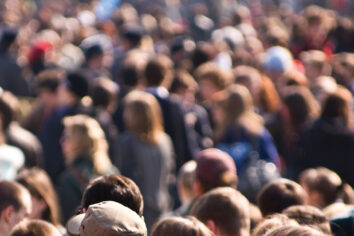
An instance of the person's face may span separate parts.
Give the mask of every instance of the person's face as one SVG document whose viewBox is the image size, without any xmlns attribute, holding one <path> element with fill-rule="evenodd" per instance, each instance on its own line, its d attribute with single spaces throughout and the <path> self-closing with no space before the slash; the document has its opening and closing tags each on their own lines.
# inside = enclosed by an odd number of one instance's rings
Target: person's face
<svg viewBox="0 0 354 236">
<path fill-rule="evenodd" d="M 46 203 L 44 202 L 45 201 L 34 196 L 31 196 L 32 210 L 29 216 L 30 219 L 41 219 L 42 214 L 47 207 Z"/>
<path fill-rule="evenodd" d="M 74 149 L 71 132 L 66 128 L 64 131 L 63 135 L 61 139 L 61 143 L 63 152 L 65 158 L 65 162 L 69 164 L 70 163 L 73 161 L 74 156 L 73 149 Z"/>
<path fill-rule="evenodd" d="M 207 79 L 205 79 L 200 81 L 200 92 L 203 100 L 209 102 L 207 101 L 211 101 L 212 99 L 213 94 L 221 90 L 214 84 L 214 83 Z"/>
<path fill-rule="evenodd" d="M 23 192 L 21 197 L 23 206 L 18 210 L 13 209 L 12 213 L 10 215 L 9 220 L 9 224 L 11 228 L 23 220 L 27 218 L 30 214 L 32 210 L 31 196 L 30 195 L 28 192 Z"/>
<path fill-rule="evenodd" d="M 47 89 L 41 89 L 39 93 L 39 97 L 41 102 L 43 103 L 46 108 L 54 108 L 58 107 L 59 104 L 58 95 L 57 91 L 53 92 Z"/>
</svg>

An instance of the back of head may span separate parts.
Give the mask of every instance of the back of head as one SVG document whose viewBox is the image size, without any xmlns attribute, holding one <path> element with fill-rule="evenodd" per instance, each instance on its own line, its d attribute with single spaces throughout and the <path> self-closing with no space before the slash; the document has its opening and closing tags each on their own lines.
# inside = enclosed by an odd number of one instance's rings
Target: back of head
<svg viewBox="0 0 354 236">
<path fill-rule="evenodd" d="M 229 187 L 221 187 L 210 191 L 199 197 L 193 205 L 190 213 L 204 223 L 210 221 L 214 222 L 215 226 L 219 231 L 221 235 L 249 235 L 250 227 L 249 202 L 241 193 L 234 189 Z"/>
<path fill-rule="evenodd" d="M 283 226 L 290 225 L 298 225 L 296 221 L 289 218 L 286 215 L 282 214 L 273 214 L 264 219 L 261 223 L 257 225 L 257 227 L 253 230 L 252 235 L 253 236 L 262 236 L 266 235 L 266 233 L 271 231 L 276 228 Z"/>
<path fill-rule="evenodd" d="M 107 78 L 100 78 L 97 83 L 94 87 L 92 93 L 92 101 L 94 106 L 103 108 L 110 112 L 114 113 L 112 112 L 115 110 L 119 89 L 118 85 L 109 79 Z"/>
<path fill-rule="evenodd" d="M 196 77 L 199 82 L 203 80 L 208 80 L 214 84 L 218 89 L 222 90 L 227 88 L 232 82 L 232 72 L 225 69 L 223 69 L 215 63 L 211 62 L 208 62 L 201 65 L 196 69 L 195 74 Z"/>
<path fill-rule="evenodd" d="M 293 181 L 285 179 L 280 179 L 272 182 L 263 187 L 263 188 L 258 195 L 257 200 L 258 205 L 263 215 L 266 216 L 275 213 L 280 213 L 286 208 L 290 206 L 297 205 L 301 205 L 305 204 L 307 199 L 307 195 L 303 188 L 300 185 Z"/>
<path fill-rule="evenodd" d="M 299 205 L 295 206 L 292 206 L 284 210 L 283 213 L 291 219 L 295 220 L 297 222 L 301 225 L 305 225 L 309 226 L 314 227 L 327 234 L 328 234 L 332 231 L 331 230 L 329 221 L 326 216 L 322 211 L 315 207 L 307 205 Z"/>
<path fill-rule="evenodd" d="M 65 71 L 60 69 L 48 69 L 41 72 L 37 75 L 36 80 L 37 89 L 46 89 L 53 93 L 56 92 L 61 82 L 61 81 L 65 76 Z"/>
<path fill-rule="evenodd" d="M 172 79 L 172 73 L 173 63 L 170 58 L 169 58 L 165 55 L 161 54 L 156 56 L 149 60 L 146 66 L 145 71 L 145 76 L 148 88 L 149 87 L 165 86 L 167 88 L 169 87 Z"/>
<path fill-rule="evenodd" d="M 18 107 L 18 99 L 12 93 L 8 91 L 3 91 L 1 88 L 0 95 L 0 111 L 2 126 L 1 128 L 6 129 L 10 124 L 13 120 L 16 120 L 17 111 Z"/>
<path fill-rule="evenodd" d="M 345 87 L 338 86 L 337 90 L 333 93 L 328 95 L 328 96 L 325 100 L 323 105 L 321 117 L 325 119 L 332 119 L 341 120 L 343 124 L 347 127 L 351 127 L 352 125 L 352 114 L 351 116 L 352 101 L 353 99 L 351 94 L 348 89 L 344 88 Z"/>
<path fill-rule="evenodd" d="M 45 221 L 41 220 L 28 220 L 30 221 L 25 221 L 15 226 L 10 235 L 11 236 L 59 236 L 61 235 L 59 231 L 51 224 Z"/>
<path fill-rule="evenodd" d="M 28 191 L 21 185 L 15 182 L 5 181 L 0 181 L 0 213 L 2 213 L 7 207 L 12 206 L 17 212 L 20 208 L 24 207 L 28 207 L 24 205 L 29 201 L 30 201 L 30 195 Z"/>
<path fill-rule="evenodd" d="M 89 84 L 88 80 L 84 75 L 83 73 L 76 72 L 72 72 L 68 74 L 65 81 L 65 85 L 68 91 L 69 91 L 76 97 L 80 99 L 85 96 L 87 95 L 89 88 Z"/>
<path fill-rule="evenodd" d="M 306 226 L 297 226 L 289 225 L 287 226 L 283 226 L 276 228 L 264 235 L 267 236 L 323 236 L 327 235 L 329 236 L 331 234 L 325 234 L 317 229 Z"/>
<path fill-rule="evenodd" d="M 111 201 L 106 201 L 91 205 L 88 209 L 81 223 L 79 231 L 81 236 L 92 236 L 96 235 L 107 236 L 147 236 L 147 231 L 146 226 L 144 220 L 140 216 L 130 209 L 124 206 L 119 203 Z"/>
<path fill-rule="evenodd" d="M 143 199 L 140 191 L 137 185 L 130 179 L 121 175 L 109 175 L 107 176 L 103 176 L 96 179 L 87 187 L 83 195 L 81 205 L 84 209 L 88 209 L 90 205 L 104 201 L 108 201 L 108 200 L 117 202 L 129 208 L 135 212 L 140 216 L 142 216 L 143 210 Z"/>
<path fill-rule="evenodd" d="M 163 236 L 167 235 L 182 236 L 213 236 L 213 234 L 204 224 L 194 217 L 190 216 L 189 216 L 185 218 L 179 217 L 172 217 L 164 219 L 156 223 L 153 227 L 151 234 L 151 236 Z"/>
<path fill-rule="evenodd" d="M 353 191 L 349 185 L 348 188 L 350 189 L 345 189 L 346 185 L 342 181 L 341 179 L 335 172 L 323 167 L 319 167 L 314 169 L 315 168 L 305 170 L 300 174 L 299 181 L 305 188 L 309 193 L 309 195 L 316 192 L 319 196 L 318 202 L 310 202 L 310 203 L 322 208 L 327 206 L 333 203 L 338 199 L 342 198 L 345 203 L 351 204 L 353 201 Z"/>
<path fill-rule="evenodd" d="M 196 159 L 197 164 L 196 173 L 196 181 L 200 184 L 202 192 L 206 192 L 214 188 L 226 186 L 236 188 L 237 182 L 238 181 L 237 176 L 235 163 L 230 155 L 218 149 L 211 148 L 198 152 Z"/>
</svg>

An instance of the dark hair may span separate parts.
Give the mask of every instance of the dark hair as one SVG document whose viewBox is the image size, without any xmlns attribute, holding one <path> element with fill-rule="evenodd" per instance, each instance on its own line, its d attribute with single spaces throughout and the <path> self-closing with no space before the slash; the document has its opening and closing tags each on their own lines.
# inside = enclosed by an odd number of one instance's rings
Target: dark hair
<svg viewBox="0 0 354 236">
<path fill-rule="evenodd" d="M 15 182 L 5 181 L 0 181 L 0 200 L 1 198 L 0 205 L 0 213 L 8 207 L 12 205 L 17 212 L 22 206 L 23 208 L 24 204 L 22 199 L 22 193 L 27 190 L 22 186 L 19 184 Z"/>
<path fill-rule="evenodd" d="M 42 212 L 41 219 L 45 220 L 55 225 L 60 225 L 60 214 L 57 196 L 53 185 L 49 177 L 45 171 L 37 167 L 34 167 L 29 169 L 24 169 L 20 171 L 16 179 L 17 183 L 18 182 L 27 188 L 31 195 L 39 199 L 44 201 L 47 206 L 47 208 Z"/>
<path fill-rule="evenodd" d="M 91 205 L 97 203 L 110 200 L 115 201 L 135 211 L 138 215 L 142 216 L 143 210 L 143 199 L 140 191 L 137 185 L 130 179 L 121 175 L 110 175 L 97 178 L 87 187 L 82 197 L 81 206 L 86 209 Z"/>
<path fill-rule="evenodd" d="M 21 224 L 16 225 L 10 234 L 10 236 L 59 236 L 61 235 L 57 229 L 51 224 L 45 221 L 41 220 L 28 220 L 30 221 L 26 221 L 19 223 Z"/>
<path fill-rule="evenodd" d="M 151 236 L 163 236 L 167 235 L 180 236 L 212 236 L 213 234 L 206 226 L 197 219 L 196 218 L 191 216 L 187 216 L 186 218 L 178 217 L 172 217 L 161 220 L 154 225 L 152 229 Z"/>
<path fill-rule="evenodd" d="M 173 65 L 172 61 L 165 55 L 161 54 L 156 56 L 149 60 L 146 66 L 145 71 L 145 79 L 146 77 L 147 86 L 159 86 L 163 84 L 165 82 L 171 83 L 172 77 L 172 73 L 171 68 L 172 70 Z M 166 81 L 166 80 L 170 80 L 171 81 Z"/>
<path fill-rule="evenodd" d="M 49 70 L 45 70 L 39 73 L 36 78 L 37 88 L 40 89 L 47 89 L 54 93 L 57 89 L 59 86 L 61 81 L 65 76 L 65 71 L 60 69 L 47 69 Z"/>
<path fill-rule="evenodd" d="M 86 60 L 87 61 L 91 60 L 93 58 L 100 56 L 102 56 L 104 53 L 102 46 L 98 44 L 96 44 L 89 46 L 90 47 L 84 49 L 84 53 Z"/>
<path fill-rule="evenodd" d="M 263 215 L 266 216 L 275 213 L 280 213 L 286 208 L 290 206 L 297 205 L 304 205 L 307 199 L 307 195 L 304 189 L 300 185 L 293 181 L 286 179 L 280 179 L 266 185 L 260 192 L 257 198 L 257 202 Z"/>
<path fill-rule="evenodd" d="M 197 199 L 193 205 L 191 211 L 191 215 L 195 216 L 201 221 L 205 223 L 209 220 L 212 220 L 218 228 L 222 231 L 222 235 L 234 235 L 241 232 L 245 231 L 249 232 L 250 228 L 249 203 L 248 201 L 241 193 L 234 189 L 229 187 L 221 187 L 210 191 L 206 193 Z"/>
<path fill-rule="evenodd" d="M 283 212 L 288 218 L 293 219 L 301 225 L 306 225 L 314 227 L 318 229 L 327 234 L 331 233 L 330 224 L 328 219 L 324 213 L 319 209 L 315 207 L 308 205 L 298 205 L 296 206 L 292 206 L 288 208 L 286 208 Z"/>
<path fill-rule="evenodd" d="M 7 129 L 11 122 L 16 119 L 16 113 L 18 106 L 18 101 L 17 99 L 11 92 L 7 91 L 0 91 L 0 110 L 2 122 L 2 127 L 3 129 Z"/>
<path fill-rule="evenodd" d="M 118 93 L 118 86 L 112 81 L 107 78 L 99 78 L 98 82 L 95 85 L 92 92 L 92 97 L 93 105 L 96 107 L 101 107 L 108 110 L 111 109 L 111 110 L 115 110 L 115 105 L 117 101 Z"/>
</svg>

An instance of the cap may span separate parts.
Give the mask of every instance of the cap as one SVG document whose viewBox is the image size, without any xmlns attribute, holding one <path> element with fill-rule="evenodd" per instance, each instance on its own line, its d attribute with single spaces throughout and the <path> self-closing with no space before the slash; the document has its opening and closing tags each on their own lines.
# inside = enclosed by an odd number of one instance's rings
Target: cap
<svg viewBox="0 0 354 236">
<path fill-rule="evenodd" d="M 86 213 L 80 215 L 84 215 L 84 217 L 79 215 L 70 219 L 67 225 L 67 229 L 69 233 L 76 234 L 78 231 L 80 236 L 92 236 L 96 235 L 105 236 L 123 236 L 127 235 L 132 236 L 147 236 L 147 229 L 144 220 L 136 213 L 130 209 L 117 202 L 111 201 L 104 201 L 96 204 L 90 205 Z M 82 217 L 82 220 L 79 219 Z"/>
<path fill-rule="evenodd" d="M 237 175 L 235 163 L 230 155 L 218 149 L 211 148 L 199 152 L 196 158 L 197 166 L 196 173 L 197 177 L 202 179 L 211 183 L 218 183 L 219 179 L 220 179 L 221 175 L 227 172 L 233 175 Z"/>
</svg>

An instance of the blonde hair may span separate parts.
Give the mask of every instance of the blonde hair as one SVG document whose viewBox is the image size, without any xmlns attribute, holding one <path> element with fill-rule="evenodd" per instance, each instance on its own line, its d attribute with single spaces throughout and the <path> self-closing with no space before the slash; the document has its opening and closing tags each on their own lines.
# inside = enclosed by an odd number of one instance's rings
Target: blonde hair
<svg viewBox="0 0 354 236">
<path fill-rule="evenodd" d="M 73 142 L 73 155 L 76 157 L 80 155 L 88 155 L 91 159 L 93 163 L 94 171 L 98 174 L 102 174 L 110 168 L 111 162 L 108 156 L 108 145 L 103 131 L 98 122 L 94 119 L 86 115 L 77 115 L 73 116 L 64 118 L 64 123 L 65 129 L 69 132 L 71 141 Z"/>
<path fill-rule="evenodd" d="M 130 131 L 138 137 L 141 141 L 155 144 L 159 143 L 160 137 L 163 132 L 162 118 L 160 106 L 158 102 L 154 96 L 148 93 L 141 91 L 132 91 L 126 96 L 125 100 L 124 121 Z"/>
<path fill-rule="evenodd" d="M 251 95 L 249 91 L 245 86 L 241 85 L 233 84 L 225 91 L 216 95 L 215 99 L 218 105 L 220 106 L 224 113 L 224 119 L 222 123 L 217 128 L 215 133 L 215 137 L 218 141 L 221 137 L 228 127 L 234 124 L 239 125 L 245 128 L 248 133 L 252 135 L 260 135 L 264 128 L 263 124 L 264 124 L 262 117 L 255 113 L 254 110 L 253 100 Z"/>
</svg>

